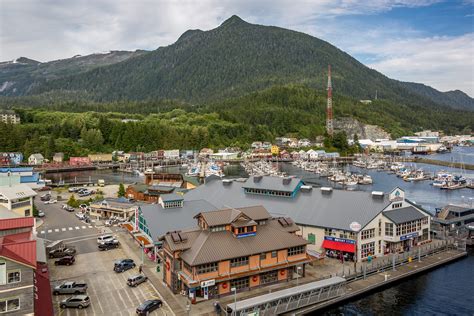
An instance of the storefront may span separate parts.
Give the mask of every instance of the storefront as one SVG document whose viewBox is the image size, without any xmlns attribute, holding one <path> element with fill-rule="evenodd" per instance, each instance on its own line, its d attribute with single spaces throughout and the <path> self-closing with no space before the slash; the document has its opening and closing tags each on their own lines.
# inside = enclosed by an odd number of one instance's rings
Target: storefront
<svg viewBox="0 0 474 316">
<path fill-rule="evenodd" d="M 326 255 L 329 257 L 340 258 L 341 254 L 344 255 L 345 259 L 353 260 L 355 252 L 356 245 L 356 241 L 354 240 L 344 238 L 340 238 L 329 236 L 325 236 L 322 246 L 326 251 Z"/>
</svg>

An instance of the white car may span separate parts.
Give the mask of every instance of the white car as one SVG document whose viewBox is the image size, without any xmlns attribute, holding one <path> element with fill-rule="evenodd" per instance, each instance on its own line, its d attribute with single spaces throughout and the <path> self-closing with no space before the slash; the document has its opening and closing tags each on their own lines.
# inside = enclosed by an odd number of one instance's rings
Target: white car
<svg viewBox="0 0 474 316">
<path fill-rule="evenodd" d="M 50 201 L 45 201 L 44 204 L 52 204 L 57 203 L 57 200 L 48 200 Z"/>
<path fill-rule="evenodd" d="M 113 235 L 109 234 L 104 234 L 106 235 L 99 236 L 97 239 L 97 243 L 99 244 L 103 244 L 107 242 L 112 242 L 116 241 L 115 237 Z"/>
<path fill-rule="evenodd" d="M 75 214 L 78 219 L 83 220 L 86 218 L 86 215 L 80 212 L 79 212 Z"/>
<path fill-rule="evenodd" d="M 44 217 L 45 215 L 44 211 L 40 210 L 38 212 L 38 217 Z"/>
</svg>

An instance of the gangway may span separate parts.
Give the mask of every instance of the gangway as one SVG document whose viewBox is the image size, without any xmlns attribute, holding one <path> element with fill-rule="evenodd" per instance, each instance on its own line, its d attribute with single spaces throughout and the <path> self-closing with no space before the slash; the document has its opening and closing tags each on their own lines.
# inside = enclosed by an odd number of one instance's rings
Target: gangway
<svg viewBox="0 0 474 316">
<path fill-rule="evenodd" d="M 235 316 L 239 316 L 256 315 L 260 316 L 271 315 L 276 315 L 284 313 L 307 306 L 319 303 L 340 296 L 344 294 L 344 286 L 347 279 L 340 277 L 331 277 L 331 278 L 309 283 L 286 289 L 240 301 L 235 303 L 227 304 L 226 315 Z"/>
</svg>

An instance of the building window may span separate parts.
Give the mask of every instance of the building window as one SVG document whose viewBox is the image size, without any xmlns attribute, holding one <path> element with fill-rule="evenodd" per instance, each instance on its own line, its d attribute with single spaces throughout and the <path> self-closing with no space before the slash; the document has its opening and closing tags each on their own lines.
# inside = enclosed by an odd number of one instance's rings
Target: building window
<svg viewBox="0 0 474 316">
<path fill-rule="evenodd" d="M 249 277 L 244 277 L 242 278 L 231 280 L 231 288 L 236 288 L 237 291 L 243 289 L 248 288 L 249 286 Z"/>
<path fill-rule="evenodd" d="M 428 223 L 428 216 L 427 216 L 422 219 L 422 223 L 423 225 L 427 225 Z"/>
<path fill-rule="evenodd" d="M 278 272 L 276 269 L 275 271 L 271 271 L 260 275 L 260 284 L 267 284 L 275 282 L 279 281 L 278 280 Z"/>
<path fill-rule="evenodd" d="M 190 265 L 183 261 L 183 265 L 184 269 L 191 273 L 192 273 L 192 267 Z"/>
<path fill-rule="evenodd" d="M 288 249 L 288 256 L 292 256 L 300 254 L 305 253 L 305 246 L 298 246 L 296 247 L 292 247 Z"/>
<path fill-rule="evenodd" d="M 362 240 L 367 239 L 374 238 L 375 236 L 375 229 L 366 229 L 368 230 L 363 230 L 361 233 L 361 238 Z"/>
<path fill-rule="evenodd" d="M 266 260 L 266 253 L 262 253 L 261 255 L 260 253 L 260 260 Z"/>
<path fill-rule="evenodd" d="M 249 264 L 249 257 L 247 256 L 243 257 L 242 257 L 231 259 L 231 267 L 235 267 L 244 266 Z"/>
<path fill-rule="evenodd" d="M 430 229 L 427 228 L 423 229 L 422 236 L 422 240 L 425 241 L 429 239 L 429 230 Z"/>
<path fill-rule="evenodd" d="M 272 259 L 273 258 L 277 258 L 277 251 L 272 251 L 271 254 Z"/>
<path fill-rule="evenodd" d="M 214 272 L 218 270 L 218 263 L 216 262 L 212 262 L 214 263 L 210 263 L 197 266 L 197 274 L 201 274 L 205 273 Z"/>
<path fill-rule="evenodd" d="M 8 278 L 8 283 L 17 283 L 21 281 L 21 275 L 20 270 L 16 270 L 14 271 L 9 271 L 7 272 Z"/>
<path fill-rule="evenodd" d="M 23 216 L 27 217 L 31 215 L 31 213 L 30 209 L 26 209 L 24 212 L 25 215 Z"/>
<path fill-rule="evenodd" d="M 402 207 L 402 203 L 393 203 L 392 205 L 392 209 L 398 208 Z"/>
<path fill-rule="evenodd" d="M 238 230 L 238 234 L 241 234 L 246 232 L 246 227 L 239 227 Z"/>
<path fill-rule="evenodd" d="M 361 258 L 365 258 L 369 256 L 367 255 L 373 255 L 375 251 L 375 242 L 369 242 L 371 243 L 362 244 L 361 247 Z"/>
<path fill-rule="evenodd" d="M 308 236 L 308 238 L 307 238 L 309 242 L 313 245 L 315 245 L 316 241 L 316 237 L 315 234 L 311 233 L 309 233 Z"/>
<path fill-rule="evenodd" d="M 6 299 L 0 300 L 0 313 L 16 311 L 20 309 L 20 298 L 8 298 L 10 299 Z"/>
<path fill-rule="evenodd" d="M 393 236 L 393 223 L 385 223 L 385 235 L 388 236 Z"/>
<path fill-rule="evenodd" d="M 213 232 L 225 231 L 226 229 L 225 225 L 220 225 L 222 226 L 214 226 L 210 228 L 210 231 Z"/>
</svg>

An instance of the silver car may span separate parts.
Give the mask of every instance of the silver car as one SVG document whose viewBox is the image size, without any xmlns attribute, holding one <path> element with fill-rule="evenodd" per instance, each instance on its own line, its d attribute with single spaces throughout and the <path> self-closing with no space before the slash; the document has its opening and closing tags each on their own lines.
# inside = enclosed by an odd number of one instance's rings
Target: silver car
<svg viewBox="0 0 474 316">
<path fill-rule="evenodd" d="M 135 287 L 144 282 L 148 279 L 147 278 L 146 276 L 142 274 L 140 274 L 132 276 L 127 279 L 127 284 L 131 287 Z"/>
<path fill-rule="evenodd" d="M 80 309 L 87 308 L 90 304 L 90 298 L 86 295 L 77 295 L 70 297 L 60 302 L 60 306 L 62 309 L 69 308 L 76 308 Z"/>
</svg>

